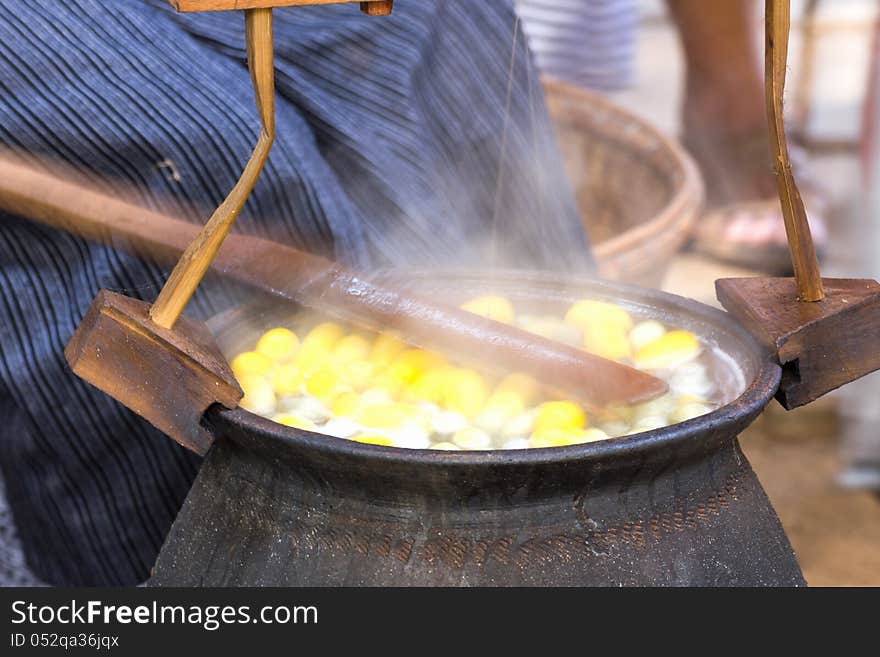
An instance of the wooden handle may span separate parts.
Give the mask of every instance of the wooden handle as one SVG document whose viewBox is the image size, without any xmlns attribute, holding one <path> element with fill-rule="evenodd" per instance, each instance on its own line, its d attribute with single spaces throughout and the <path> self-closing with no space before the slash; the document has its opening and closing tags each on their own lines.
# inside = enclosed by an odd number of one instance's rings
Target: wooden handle
<svg viewBox="0 0 880 657">
<path fill-rule="evenodd" d="M 360 2 L 360 9 L 362 13 L 372 16 L 382 16 L 391 15 L 393 8 L 393 0 L 369 0 Z"/>
<path fill-rule="evenodd" d="M 248 62 L 262 127 L 256 146 L 239 180 L 222 204 L 218 207 L 201 232 L 185 251 L 151 308 L 149 317 L 161 327 L 171 328 L 182 312 L 210 265 L 252 190 L 266 161 L 274 139 L 274 70 L 272 44 L 272 9 L 248 9 L 245 15 Z"/>
<path fill-rule="evenodd" d="M 522 371 L 564 395 L 595 405 L 612 402 L 637 403 L 663 394 L 669 389 L 663 381 L 638 370 L 482 317 L 400 290 L 388 283 L 376 282 L 325 259 L 271 241 L 231 233 L 219 251 L 211 266 L 229 277 L 280 298 L 328 313 L 372 330 L 395 330 L 411 343 L 497 372 Z M 133 205 L 53 174 L 35 170 L 11 159 L 0 157 L 0 209 L 94 240 L 98 240 L 137 254 L 171 261 L 186 248 L 199 228 L 193 224 Z"/>
<path fill-rule="evenodd" d="M 383 15 L 390 12 L 391 0 L 167 0 L 179 12 L 193 12 L 248 9 L 297 6 L 321 5 L 359 2 L 362 5 L 388 5 L 388 11 L 379 13 L 365 12 L 374 15 Z"/>
<path fill-rule="evenodd" d="M 783 98 L 785 86 L 790 22 L 790 0 L 766 0 L 765 92 L 773 158 L 773 166 L 778 185 L 784 222 L 796 280 L 799 300 L 809 302 L 822 301 L 825 297 L 818 262 L 804 205 L 795 180 L 789 155 L 783 115 Z"/>
</svg>

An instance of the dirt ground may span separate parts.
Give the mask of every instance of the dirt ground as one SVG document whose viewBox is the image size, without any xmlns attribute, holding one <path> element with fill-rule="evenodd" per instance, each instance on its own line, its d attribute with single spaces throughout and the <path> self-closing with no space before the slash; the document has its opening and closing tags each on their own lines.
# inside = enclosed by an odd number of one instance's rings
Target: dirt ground
<svg viewBox="0 0 880 657">
<path fill-rule="evenodd" d="M 775 402 L 741 438 L 741 443 L 781 520 L 796 552 L 807 582 L 812 586 L 880 585 L 880 497 L 867 492 L 846 490 L 836 482 L 841 469 L 837 406 L 834 401 L 826 401 L 814 406 L 787 413 Z"/>
</svg>

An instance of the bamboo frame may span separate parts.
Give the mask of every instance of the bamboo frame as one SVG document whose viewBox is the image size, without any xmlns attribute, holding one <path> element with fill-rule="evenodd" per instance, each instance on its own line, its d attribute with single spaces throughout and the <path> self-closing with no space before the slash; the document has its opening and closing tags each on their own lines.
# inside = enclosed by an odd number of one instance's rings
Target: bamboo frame
<svg viewBox="0 0 880 657">
<path fill-rule="evenodd" d="M 766 0 L 765 92 L 774 170 L 778 184 L 782 210 L 797 286 L 799 300 L 811 302 L 824 300 L 825 296 L 817 258 L 804 205 L 793 174 L 785 131 L 783 112 L 783 100 L 785 85 L 790 22 L 790 0 Z"/>
<path fill-rule="evenodd" d="M 362 5 L 378 4 L 391 5 L 387 0 L 167 0 L 179 12 L 213 11 L 230 10 L 239 10 L 293 6 L 324 5 L 329 4 L 352 3 L 358 2 Z"/>
<path fill-rule="evenodd" d="M 239 180 L 222 204 L 218 207 L 196 239 L 190 244 L 175 267 L 150 310 L 150 317 L 157 324 L 165 328 L 173 327 L 210 265 L 252 190 L 266 161 L 274 139 L 274 71 L 272 37 L 272 9 L 248 9 L 245 15 L 248 63 L 262 126 L 262 130 L 252 154 Z"/>
</svg>

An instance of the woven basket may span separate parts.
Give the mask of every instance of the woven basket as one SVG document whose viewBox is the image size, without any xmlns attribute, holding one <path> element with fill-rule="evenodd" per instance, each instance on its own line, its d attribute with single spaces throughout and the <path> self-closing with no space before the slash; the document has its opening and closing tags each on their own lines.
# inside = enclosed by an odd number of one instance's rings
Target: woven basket
<svg viewBox="0 0 880 657">
<path fill-rule="evenodd" d="M 595 94 L 561 82 L 545 81 L 545 93 L 550 113 L 555 125 L 568 176 L 574 190 L 584 225 L 591 240 L 602 277 L 659 288 L 672 258 L 685 242 L 703 203 L 704 189 L 702 178 L 694 162 L 678 143 L 662 134 L 648 123 Z"/>
</svg>

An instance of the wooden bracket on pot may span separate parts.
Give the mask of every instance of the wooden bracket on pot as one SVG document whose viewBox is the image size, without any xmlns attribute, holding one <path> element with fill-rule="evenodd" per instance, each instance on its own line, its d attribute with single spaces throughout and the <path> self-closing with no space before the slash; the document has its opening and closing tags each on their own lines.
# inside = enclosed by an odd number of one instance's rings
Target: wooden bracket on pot
<svg viewBox="0 0 880 657">
<path fill-rule="evenodd" d="M 740 278 L 716 280 L 716 294 L 721 304 L 774 353 L 783 369 L 782 379 L 776 397 L 785 409 L 800 407 L 845 384 L 880 369 L 880 283 L 872 280 L 823 279 L 825 298 L 818 302 L 802 302 L 797 300 L 797 286 L 794 278 Z"/>
<path fill-rule="evenodd" d="M 205 454 L 214 439 L 201 423 L 202 416 L 209 406 L 217 402 L 231 409 L 236 406 L 243 395 L 227 363 L 204 324 L 185 317 L 179 319 L 172 330 L 155 324 L 149 317 L 150 304 L 102 289 L 98 294 L 65 350 L 65 355 L 74 372 L 135 412 L 182 445 L 199 454 Z"/>
<path fill-rule="evenodd" d="M 203 412 L 215 402 L 234 409 L 243 395 L 205 325 L 180 316 L 215 257 L 253 188 L 265 163 L 274 140 L 274 73 L 272 31 L 272 10 L 268 8 L 248 8 L 244 13 L 249 68 L 262 128 L 251 156 L 236 184 L 199 233 L 189 244 L 152 305 L 104 290 L 100 291 L 65 350 L 65 355 L 74 372 L 134 411 L 182 445 L 202 455 L 211 445 L 212 437 L 201 423 Z"/>
<path fill-rule="evenodd" d="M 802 406 L 833 390 L 880 368 L 880 284 L 872 280 L 822 279 L 803 202 L 795 181 L 789 156 L 783 118 L 783 103 L 790 22 L 790 0 L 766 0 L 766 57 L 765 88 L 773 161 L 795 278 L 741 278 L 716 280 L 716 294 L 722 305 L 772 351 L 784 369 L 777 398 L 786 409 Z"/>
</svg>

